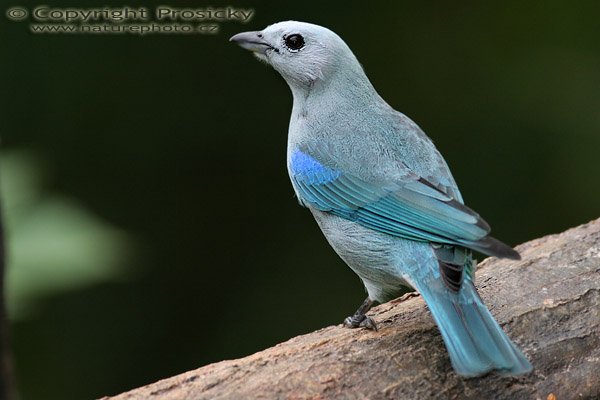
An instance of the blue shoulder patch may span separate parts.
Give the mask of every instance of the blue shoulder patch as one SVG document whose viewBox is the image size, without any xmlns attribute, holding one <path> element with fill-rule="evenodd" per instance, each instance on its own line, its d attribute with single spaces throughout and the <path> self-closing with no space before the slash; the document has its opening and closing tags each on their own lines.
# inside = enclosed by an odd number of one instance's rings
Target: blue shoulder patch
<svg viewBox="0 0 600 400">
<path fill-rule="evenodd" d="M 309 184 L 323 184 L 337 179 L 342 174 L 340 172 L 325 166 L 320 163 L 312 157 L 299 150 L 295 150 L 291 156 L 291 170 L 295 178 L 299 179 Z"/>
</svg>

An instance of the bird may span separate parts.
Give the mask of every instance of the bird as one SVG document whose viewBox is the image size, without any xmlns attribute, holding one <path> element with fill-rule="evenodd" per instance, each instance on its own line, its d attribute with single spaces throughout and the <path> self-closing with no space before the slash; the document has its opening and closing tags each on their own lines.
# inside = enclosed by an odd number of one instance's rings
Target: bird
<svg viewBox="0 0 600 400">
<path fill-rule="evenodd" d="M 231 37 L 230 41 L 250 51 L 260 60 L 275 69 L 287 83 L 294 97 L 288 132 L 287 167 L 292 185 L 300 204 L 310 210 L 329 244 L 347 265 L 360 277 L 368 296 L 355 313 L 344 320 L 343 325 L 349 328 L 362 327 L 377 330 L 377 323 L 366 313 L 375 305 L 389 301 L 408 291 L 417 291 L 425 301 L 440 331 L 454 369 L 459 376 L 474 377 L 493 372 L 503 375 L 515 376 L 531 372 L 532 364 L 499 326 L 477 292 L 474 282 L 476 263 L 472 251 L 495 257 L 520 260 L 520 253 L 490 235 L 490 226 L 474 211 L 465 205 L 461 194 L 446 162 L 431 140 L 415 122 L 389 105 L 376 91 L 358 60 L 344 40 L 330 29 L 306 22 L 286 21 L 272 24 L 260 31 L 241 32 Z"/>
</svg>

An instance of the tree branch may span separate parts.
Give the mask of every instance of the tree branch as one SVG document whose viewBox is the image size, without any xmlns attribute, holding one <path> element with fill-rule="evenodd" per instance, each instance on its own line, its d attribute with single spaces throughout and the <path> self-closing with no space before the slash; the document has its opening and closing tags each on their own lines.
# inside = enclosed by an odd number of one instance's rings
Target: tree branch
<svg viewBox="0 0 600 400">
<path fill-rule="evenodd" d="M 377 307 L 370 313 L 380 325 L 378 333 L 362 329 L 353 330 L 332 326 L 290 340 L 242 359 L 219 362 L 119 395 L 110 399 L 293 399 L 464 399 L 552 399 L 600 399 L 600 219 L 556 235 L 549 236 L 526 243 L 517 247 L 524 259 L 519 262 L 490 258 L 481 263 L 478 269 L 476 284 L 483 299 L 508 334 L 527 354 L 535 368 L 534 373 L 518 378 L 493 375 L 464 380 L 453 372 L 440 335 L 422 299 L 418 297 L 401 302 L 393 301 Z"/>
</svg>

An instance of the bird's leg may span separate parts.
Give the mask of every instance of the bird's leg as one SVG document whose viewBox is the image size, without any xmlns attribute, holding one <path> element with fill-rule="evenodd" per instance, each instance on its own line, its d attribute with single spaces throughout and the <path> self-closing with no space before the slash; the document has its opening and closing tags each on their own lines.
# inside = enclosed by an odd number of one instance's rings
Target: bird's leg
<svg viewBox="0 0 600 400">
<path fill-rule="evenodd" d="M 376 302 L 367 297 L 363 303 L 353 315 L 346 318 L 343 323 L 344 327 L 352 328 L 363 327 L 377 331 L 378 329 L 376 324 L 372 318 L 366 316 L 366 313 L 374 306 Z"/>
</svg>

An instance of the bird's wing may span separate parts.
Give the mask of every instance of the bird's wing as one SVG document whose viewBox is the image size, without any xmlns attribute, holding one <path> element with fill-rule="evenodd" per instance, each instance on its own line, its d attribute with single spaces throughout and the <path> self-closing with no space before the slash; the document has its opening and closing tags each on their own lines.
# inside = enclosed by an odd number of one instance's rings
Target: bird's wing
<svg viewBox="0 0 600 400">
<path fill-rule="evenodd" d="M 300 199 L 304 204 L 358 223 L 371 229 L 398 237 L 414 240 L 466 246 L 491 255 L 503 255 L 493 247 L 497 245 L 507 246 L 489 237 L 490 227 L 477 213 L 457 201 L 426 180 L 410 172 L 399 182 L 370 182 L 326 165 L 313 156 L 301 150 L 297 150 L 290 155 L 290 173 Z"/>
</svg>

